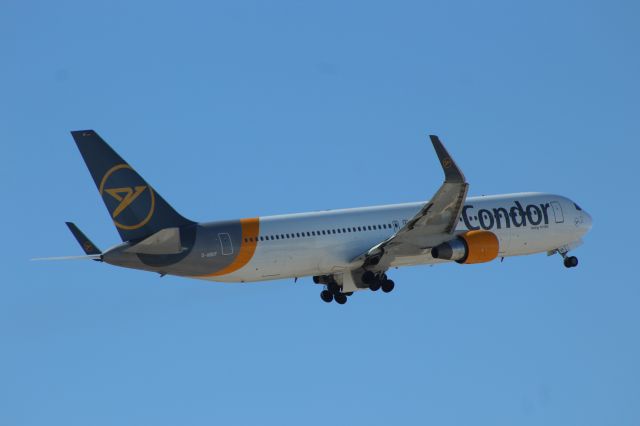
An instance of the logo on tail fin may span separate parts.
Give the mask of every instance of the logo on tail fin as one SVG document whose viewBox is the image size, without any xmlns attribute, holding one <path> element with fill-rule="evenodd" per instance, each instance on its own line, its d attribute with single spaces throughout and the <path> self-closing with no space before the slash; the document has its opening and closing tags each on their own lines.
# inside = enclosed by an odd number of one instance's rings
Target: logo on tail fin
<svg viewBox="0 0 640 426">
<path fill-rule="evenodd" d="M 121 229 L 128 230 L 138 229 L 147 224 L 153 215 L 155 206 L 155 197 L 153 189 L 127 164 L 119 164 L 109 169 L 102 179 L 99 190 L 116 226 Z"/>
<path fill-rule="evenodd" d="M 117 208 L 113 211 L 112 216 L 114 219 L 127 207 L 148 187 L 146 186 L 136 186 L 135 189 L 130 187 L 120 188 L 106 189 L 106 192 L 118 201 L 120 202 Z"/>
</svg>

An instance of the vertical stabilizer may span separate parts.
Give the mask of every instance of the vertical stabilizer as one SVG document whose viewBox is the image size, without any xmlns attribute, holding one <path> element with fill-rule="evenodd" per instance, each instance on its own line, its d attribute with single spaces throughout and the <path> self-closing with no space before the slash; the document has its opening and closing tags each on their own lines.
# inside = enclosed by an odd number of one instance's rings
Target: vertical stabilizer
<svg viewBox="0 0 640 426">
<path fill-rule="evenodd" d="M 145 238 L 165 228 L 186 226 L 194 223 L 179 214 L 127 163 L 93 130 L 71 131 L 74 139 L 114 223 L 123 241 L 138 240 Z"/>
</svg>

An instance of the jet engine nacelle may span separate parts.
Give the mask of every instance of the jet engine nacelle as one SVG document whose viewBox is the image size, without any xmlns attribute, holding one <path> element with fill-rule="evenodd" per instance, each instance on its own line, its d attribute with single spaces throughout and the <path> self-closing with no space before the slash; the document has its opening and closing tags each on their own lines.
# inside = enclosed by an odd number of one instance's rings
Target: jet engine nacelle
<svg viewBox="0 0 640 426">
<path fill-rule="evenodd" d="M 454 239 L 434 247 L 431 252 L 433 258 L 447 260 L 452 260 L 462 264 L 471 264 L 488 262 L 498 257 L 499 247 L 498 237 L 492 232 L 481 230 L 468 232 L 459 236 Z"/>
</svg>

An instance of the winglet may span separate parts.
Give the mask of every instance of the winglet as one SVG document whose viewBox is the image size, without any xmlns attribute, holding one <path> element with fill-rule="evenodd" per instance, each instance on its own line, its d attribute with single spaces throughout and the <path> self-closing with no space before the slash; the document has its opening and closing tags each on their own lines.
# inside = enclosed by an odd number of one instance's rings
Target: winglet
<svg viewBox="0 0 640 426">
<path fill-rule="evenodd" d="M 430 138 L 445 174 L 445 182 L 458 183 L 463 183 L 466 181 L 464 175 L 450 155 L 440 140 L 437 135 L 429 135 Z"/>
<path fill-rule="evenodd" d="M 86 236 L 74 223 L 70 222 L 65 222 L 68 227 L 82 248 L 84 252 L 88 255 L 101 255 L 102 253 Z"/>
</svg>

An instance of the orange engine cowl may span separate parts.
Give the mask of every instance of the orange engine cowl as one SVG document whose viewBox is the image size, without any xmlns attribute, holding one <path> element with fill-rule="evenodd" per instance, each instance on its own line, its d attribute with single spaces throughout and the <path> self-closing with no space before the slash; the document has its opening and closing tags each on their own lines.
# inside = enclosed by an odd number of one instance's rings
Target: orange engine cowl
<svg viewBox="0 0 640 426">
<path fill-rule="evenodd" d="M 494 259 L 498 256 L 499 248 L 499 242 L 497 236 L 491 232 L 482 230 L 477 230 L 468 232 L 459 236 L 453 240 L 443 243 L 433 248 L 431 253 L 434 258 L 446 260 L 453 260 L 462 264 L 471 264 L 488 262 Z"/>
<path fill-rule="evenodd" d="M 499 242 L 497 236 L 492 232 L 480 230 L 470 231 L 462 235 L 461 237 L 466 243 L 468 250 L 468 252 L 465 260 L 458 263 L 471 264 L 488 262 L 495 259 L 498 255 L 499 249 Z"/>
</svg>

